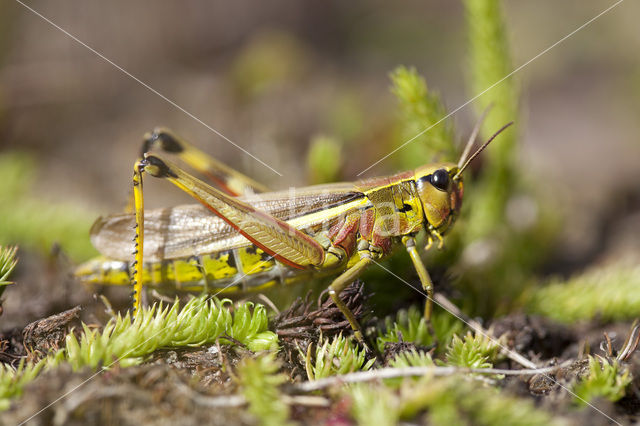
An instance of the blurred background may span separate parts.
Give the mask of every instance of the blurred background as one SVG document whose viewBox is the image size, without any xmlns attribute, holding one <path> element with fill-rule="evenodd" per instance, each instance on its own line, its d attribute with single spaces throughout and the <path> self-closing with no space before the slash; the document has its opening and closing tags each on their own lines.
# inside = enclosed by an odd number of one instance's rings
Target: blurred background
<svg viewBox="0 0 640 426">
<path fill-rule="evenodd" d="M 0 189 L 0 243 L 19 243 L 27 252 L 48 253 L 56 240 L 73 263 L 91 257 L 88 230 L 96 216 L 122 211 L 129 193 L 132 166 L 140 149 L 142 135 L 157 125 L 167 126 L 205 151 L 277 190 L 332 179 L 350 180 L 397 146 L 397 101 L 390 90 L 390 72 L 400 65 L 413 66 L 450 111 L 477 94 L 469 83 L 469 43 L 463 4 L 454 1 L 364 2 L 313 1 L 231 2 L 124 2 L 38 1 L 28 5 L 197 118 L 192 118 L 15 1 L 4 0 L 0 17 Z M 518 72 L 514 78 L 520 94 L 518 166 L 518 171 L 553 200 L 551 209 L 562 221 L 556 232 L 549 271 L 571 271 L 599 257 L 640 251 L 640 119 L 640 59 L 639 2 L 626 1 Z M 551 1 L 504 2 L 504 14 L 513 66 L 518 67 L 611 5 L 612 1 L 593 0 Z M 191 201 L 173 187 L 147 179 L 147 206 L 167 206 Z M 477 119 L 471 104 L 447 120 L 461 145 Z M 365 176 L 389 174 L 405 167 L 398 153 L 368 170 Z M 281 174 L 275 173 L 209 130 L 199 120 L 211 126 Z M 313 148 L 333 160 L 323 168 L 314 163 Z M 28 254 L 21 254 L 20 272 L 32 267 Z M 25 286 L 37 278 L 22 278 Z"/>
</svg>

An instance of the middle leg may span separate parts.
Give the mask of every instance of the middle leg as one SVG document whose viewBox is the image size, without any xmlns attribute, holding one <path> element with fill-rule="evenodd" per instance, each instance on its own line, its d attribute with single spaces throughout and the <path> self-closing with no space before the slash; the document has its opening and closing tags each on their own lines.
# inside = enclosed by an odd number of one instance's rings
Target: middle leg
<svg viewBox="0 0 640 426">
<path fill-rule="evenodd" d="M 364 343 L 362 329 L 354 314 L 353 313 L 339 296 L 342 291 L 361 274 L 362 271 L 373 262 L 370 256 L 367 254 L 362 256 L 358 262 L 345 271 L 333 281 L 329 287 L 329 294 L 337 306 L 353 328 L 356 339 L 362 343 Z"/>
<path fill-rule="evenodd" d="M 427 297 L 425 304 L 424 317 L 428 324 L 430 324 L 433 307 L 433 294 L 434 296 L 433 284 L 429 274 L 420 257 L 416 247 L 416 242 L 414 237 L 406 236 L 401 240 L 405 246 L 407 251 L 409 254 L 415 269 L 418 275 L 423 288 L 426 293 Z"/>
</svg>

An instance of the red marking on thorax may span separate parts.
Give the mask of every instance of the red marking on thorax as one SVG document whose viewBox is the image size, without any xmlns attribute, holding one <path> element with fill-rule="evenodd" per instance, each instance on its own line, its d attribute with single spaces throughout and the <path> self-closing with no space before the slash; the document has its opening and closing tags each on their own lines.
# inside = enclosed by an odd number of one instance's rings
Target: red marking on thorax
<svg viewBox="0 0 640 426">
<path fill-rule="evenodd" d="M 359 230 L 361 235 L 365 240 L 369 241 L 371 237 L 373 230 L 375 222 L 375 210 L 372 208 L 365 210 L 361 216 L 360 223 L 360 228 Z"/>
<path fill-rule="evenodd" d="M 384 254 L 388 254 L 391 250 L 392 244 L 392 238 L 382 235 L 375 230 L 375 209 L 369 208 L 359 213 L 355 213 L 339 220 L 330 229 L 328 235 L 334 246 L 343 248 L 349 257 L 354 253 L 358 240 L 359 236 L 372 245 L 381 248 Z"/>
<path fill-rule="evenodd" d="M 388 236 L 383 236 L 374 231 L 372 234 L 370 241 L 369 239 L 370 244 L 376 247 L 379 247 L 385 255 L 391 252 L 392 244 L 392 238 Z"/>
<path fill-rule="evenodd" d="M 330 228 L 328 232 L 328 236 L 331 240 L 333 242 L 335 237 L 340 231 L 344 225 L 345 221 L 345 220 L 344 216 L 341 216 Z"/>
<path fill-rule="evenodd" d="M 338 246 L 345 250 L 347 257 L 350 257 L 353 253 L 356 246 L 357 239 L 360 222 L 360 214 L 353 214 L 341 221 L 341 226 L 340 228 L 332 239 L 333 246 Z"/>
</svg>

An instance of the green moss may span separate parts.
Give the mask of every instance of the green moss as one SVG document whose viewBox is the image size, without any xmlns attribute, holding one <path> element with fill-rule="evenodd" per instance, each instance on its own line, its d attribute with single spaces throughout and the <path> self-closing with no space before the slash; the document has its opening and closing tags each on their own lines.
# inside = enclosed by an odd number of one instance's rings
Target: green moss
<svg viewBox="0 0 640 426">
<path fill-rule="evenodd" d="M 551 425 L 560 423 L 552 418 L 550 414 L 535 408 L 532 402 L 506 395 L 495 389 L 482 386 L 476 382 L 471 382 L 460 377 L 453 377 L 429 381 L 428 384 L 409 386 L 402 393 L 407 396 L 403 415 L 412 415 L 420 409 L 428 408 L 427 418 L 431 424 L 438 425 L 465 424 L 498 426 L 505 425 Z"/>
<path fill-rule="evenodd" d="M 429 367 L 436 366 L 430 354 L 425 352 L 419 352 L 414 349 L 410 351 L 402 352 L 396 355 L 394 359 L 390 362 L 390 366 L 395 368 L 416 367 Z"/>
<path fill-rule="evenodd" d="M 245 357 L 239 364 L 237 371 L 242 393 L 245 397 L 249 404 L 249 412 L 255 417 L 259 424 L 270 426 L 283 426 L 290 424 L 287 420 L 289 416 L 289 406 L 284 402 L 278 387 L 287 381 L 286 376 L 278 373 L 279 367 L 273 352 L 256 358 Z"/>
<path fill-rule="evenodd" d="M 145 358 L 156 350 L 165 347 L 199 346 L 212 343 L 219 339 L 221 343 L 233 343 L 224 336 L 232 337 L 234 342 L 239 342 L 254 351 L 278 349 L 276 334 L 267 330 L 267 316 L 263 305 L 254 305 L 250 302 L 240 305 L 233 313 L 228 309 L 231 303 L 228 299 L 220 300 L 203 296 L 193 299 L 180 309 L 177 301 L 170 306 L 155 304 L 149 308 L 143 308 L 133 321 L 128 314 L 123 317 L 119 315 L 107 323 L 102 330 L 92 329 L 83 323 L 79 339 L 72 333 L 67 334 L 65 347 L 36 364 L 22 362 L 17 370 L 0 363 L 0 411 L 9 407 L 10 399 L 20 395 L 23 387 L 35 378 L 43 368 L 54 368 L 63 362 L 68 362 L 75 371 L 85 367 L 97 368 L 110 367 L 114 361 L 125 367 L 141 363 Z"/>
<path fill-rule="evenodd" d="M 232 338 L 241 343 L 246 345 L 250 350 L 256 352 L 266 350 L 278 350 L 278 340 L 276 334 L 268 330 L 268 318 L 266 310 L 264 306 L 250 302 L 245 302 L 236 308 L 232 315 L 233 319 L 229 330 L 225 332 Z M 195 317 L 200 315 L 199 308 L 193 307 Z M 232 303 L 228 300 L 224 300 L 219 303 L 222 308 L 226 303 Z M 206 326 L 207 320 L 201 322 L 201 326 Z M 208 336 L 208 342 L 211 343 L 211 336 Z M 192 320 L 187 319 L 185 322 L 191 323 Z M 197 343 L 194 345 L 198 346 L 205 343 Z M 207 298 L 202 296 L 196 300 Z"/>
<path fill-rule="evenodd" d="M 449 313 L 437 308 L 434 311 L 431 321 L 434 333 L 430 332 L 422 311 L 415 306 L 411 306 L 408 310 L 399 310 L 395 318 L 389 317 L 385 318 L 385 333 L 380 332 L 377 338 L 377 344 L 379 352 L 384 352 L 384 347 L 387 342 L 399 343 L 401 340 L 405 342 L 411 342 L 421 346 L 429 346 L 437 342 L 441 348 L 447 346 L 456 332 L 460 332 L 463 327 L 462 323 Z"/>
<path fill-rule="evenodd" d="M 566 280 L 558 279 L 552 279 L 545 285 L 530 292 L 525 303 L 527 310 L 531 313 L 540 314 L 561 322 L 570 323 L 577 321 L 598 318 L 604 321 L 611 321 L 633 319 L 640 315 L 640 266 L 630 262 L 621 261 L 616 263 L 590 270 Z"/>
<path fill-rule="evenodd" d="M 352 414 L 359 424 L 374 424 L 393 425 L 404 419 L 415 421 L 418 415 L 421 423 L 440 425 L 465 424 L 498 426 L 505 425 L 556 425 L 562 423 L 543 410 L 535 408 L 531 402 L 506 395 L 497 390 L 459 376 L 436 378 L 428 375 L 415 380 L 405 379 L 395 392 L 380 384 L 363 384 L 349 387 L 345 392 L 352 400 Z"/>
<path fill-rule="evenodd" d="M 10 407 L 11 399 L 21 395 L 24 387 L 35 378 L 46 364 L 46 359 L 36 363 L 25 362 L 23 358 L 16 369 L 8 365 L 0 363 L 0 411 L 4 411 Z"/>
<path fill-rule="evenodd" d="M 382 386 L 373 386 L 366 384 L 357 384 L 350 386 L 346 392 L 351 401 L 351 413 L 358 425 L 368 426 L 371 425 L 389 426 L 396 425 L 399 419 L 398 398 L 390 389 Z"/>
<path fill-rule="evenodd" d="M 154 305 L 141 311 L 132 322 L 128 315 L 110 320 L 102 330 L 93 330 L 83 324 L 83 332 L 78 340 L 73 333 L 66 336 L 66 349 L 67 360 L 76 370 L 86 366 L 95 368 L 118 361 L 122 365 L 126 366 L 140 363 L 145 356 L 162 347 L 199 346 L 212 343 L 219 339 L 224 343 L 225 334 L 254 350 L 272 349 L 277 347 L 277 335 L 267 330 L 267 316 L 263 306 L 257 305 L 252 310 L 253 304 L 249 302 L 242 305 L 232 314 L 228 308 L 232 301 L 201 296 L 190 301 L 180 310 L 177 300 L 172 306 Z"/>
<path fill-rule="evenodd" d="M 358 348 L 357 344 L 350 338 L 344 337 L 341 334 L 330 339 L 324 339 L 316 348 L 313 366 L 307 366 L 307 370 L 310 374 L 309 380 L 324 378 L 335 375 L 345 374 L 357 371 L 365 371 L 371 368 L 376 359 L 366 360 L 366 350 Z"/>
<path fill-rule="evenodd" d="M 603 358 L 589 357 L 589 371 L 586 377 L 576 383 L 572 389 L 575 394 L 575 402 L 580 405 L 585 406 L 596 398 L 604 398 L 613 402 L 617 401 L 625 395 L 626 388 L 632 381 L 632 377 L 628 369 L 623 367 L 616 361 L 611 362 Z"/>
<path fill-rule="evenodd" d="M 17 250 L 17 246 L 10 247 L 6 247 L 0 246 L 0 297 L 7 285 L 13 284 L 11 281 L 7 281 L 10 275 L 17 264 L 16 254 Z"/>
<path fill-rule="evenodd" d="M 492 362 L 496 359 L 499 351 L 499 346 L 497 342 L 485 335 L 475 334 L 468 332 L 462 340 L 457 335 L 453 335 L 453 339 L 447 349 L 446 360 L 446 364 L 451 365 L 476 369 L 483 368 L 493 368 Z"/>
</svg>

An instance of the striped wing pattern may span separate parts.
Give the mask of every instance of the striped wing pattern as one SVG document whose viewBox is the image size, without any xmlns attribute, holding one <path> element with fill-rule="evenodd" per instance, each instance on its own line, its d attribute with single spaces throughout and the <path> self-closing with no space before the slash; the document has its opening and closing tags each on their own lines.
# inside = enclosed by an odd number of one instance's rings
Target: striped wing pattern
<svg viewBox="0 0 640 426">
<path fill-rule="evenodd" d="M 215 252 L 249 245 L 251 243 L 231 225 L 213 214 L 202 205 L 194 204 L 145 211 L 145 261 L 155 262 L 167 259 L 187 258 L 194 255 Z M 301 229 L 311 224 L 304 220 L 304 215 L 363 199 L 364 195 L 355 189 L 352 183 L 341 183 L 301 188 L 296 188 L 295 192 L 286 190 L 239 198 L 239 200 L 256 210 L 283 221 L 291 221 L 296 227 Z M 97 220 L 91 231 L 92 243 L 103 255 L 118 260 L 131 261 L 133 246 L 131 239 L 134 234 L 134 214 L 118 214 Z M 292 247 L 294 252 L 300 252 L 306 259 L 311 256 L 297 240 L 285 233 L 285 239 L 280 241 L 283 246 Z M 287 247 L 283 255 L 294 257 Z M 264 233 L 265 243 L 271 243 Z"/>
</svg>

